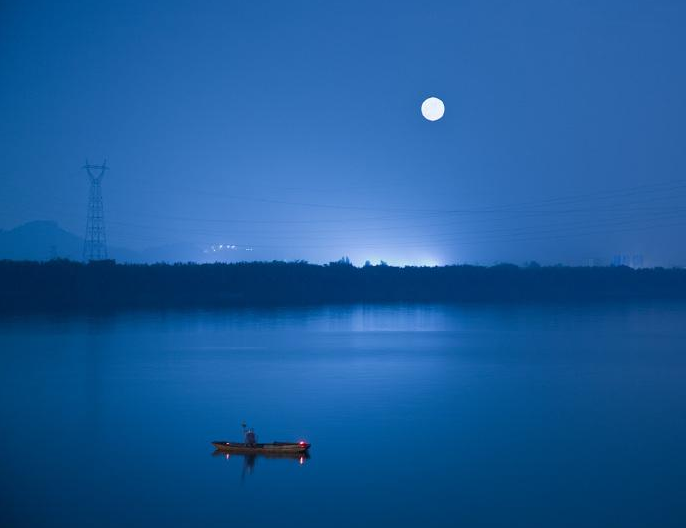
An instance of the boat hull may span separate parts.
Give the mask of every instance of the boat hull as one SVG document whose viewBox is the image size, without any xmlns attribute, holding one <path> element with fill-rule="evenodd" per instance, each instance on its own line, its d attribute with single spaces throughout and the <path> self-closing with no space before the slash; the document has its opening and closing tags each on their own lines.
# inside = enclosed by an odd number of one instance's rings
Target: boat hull
<svg viewBox="0 0 686 528">
<path fill-rule="evenodd" d="M 288 442 L 258 443 L 253 446 L 250 446 L 244 443 L 220 441 L 213 441 L 212 444 L 217 450 L 230 453 L 257 454 L 299 454 L 306 453 L 310 447 L 310 444 L 305 442 L 290 443 Z"/>
</svg>

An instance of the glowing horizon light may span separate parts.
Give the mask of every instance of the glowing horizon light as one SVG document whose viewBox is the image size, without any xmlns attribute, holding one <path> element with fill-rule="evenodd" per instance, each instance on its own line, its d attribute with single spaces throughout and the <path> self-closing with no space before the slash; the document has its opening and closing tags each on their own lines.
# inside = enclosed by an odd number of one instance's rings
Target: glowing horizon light
<svg viewBox="0 0 686 528">
<path fill-rule="evenodd" d="M 440 266 L 442 265 L 438 260 L 432 259 L 424 259 L 419 261 L 415 264 L 413 264 L 417 266 L 434 267 Z"/>
<path fill-rule="evenodd" d="M 415 267 L 432 267 L 443 266 L 444 264 L 438 257 L 428 256 L 419 256 L 415 258 L 410 257 L 408 258 L 380 258 L 378 257 L 368 258 L 363 261 L 364 263 L 368 262 L 372 266 L 381 266 L 386 265 L 396 267 L 414 266 Z"/>
</svg>

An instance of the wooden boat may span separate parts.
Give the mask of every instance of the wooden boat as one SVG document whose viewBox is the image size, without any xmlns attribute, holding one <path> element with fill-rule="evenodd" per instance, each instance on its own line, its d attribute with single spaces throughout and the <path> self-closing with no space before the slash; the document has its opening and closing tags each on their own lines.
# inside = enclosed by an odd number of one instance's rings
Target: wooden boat
<svg viewBox="0 0 686 528">
<path fill-rule="evenodd" d="M 262 443 L 257 443 L 253 445 L 249 445 L 244 443 L 221 441 L 213 441 L 212 444 L 217 450 L 230 453 L 257 454 L 299 454 L 307 452 L 311 444 L 304 441 L 296 442 L 284 442 Z"/>
</svg>

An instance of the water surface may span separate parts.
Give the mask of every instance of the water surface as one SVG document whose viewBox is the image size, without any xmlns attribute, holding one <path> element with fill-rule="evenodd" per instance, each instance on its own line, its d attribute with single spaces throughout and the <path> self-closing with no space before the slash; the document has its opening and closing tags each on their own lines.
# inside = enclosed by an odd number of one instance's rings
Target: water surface
<svg viewBox="0 0 686 528">
<path fill-rule="evenodd" d="M 365 306 L 261 311 L 119 314 L 110 316 L 5 319 L 0 322 L 0 525 L 7 526 L 374 526 L 683 526 L 686 522 L 686 306 L 670 305 L 588 306 Z M 305 439 L 313 444 L 310 460 L 212 456 L 211 439 L 239 440 L 242 419 L 255 426 L 261 441 Z"/>
</svg>

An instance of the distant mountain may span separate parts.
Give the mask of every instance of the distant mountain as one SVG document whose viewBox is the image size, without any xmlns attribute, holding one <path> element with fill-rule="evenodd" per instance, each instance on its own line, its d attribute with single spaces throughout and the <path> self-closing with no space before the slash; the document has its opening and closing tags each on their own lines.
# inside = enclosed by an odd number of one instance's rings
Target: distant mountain
<svg viewBox="0 0 686 528">
<path fill-rule="evenodd" d="M 8 231 L 0 230 L 0 258 L 16 260 L 47 260 L 54 257 L 68 258 L 74 260 L 81 259 L 83 248 L 83 239 L 60 228 L 57 223 L 50 221 L 34 221 L 19 226 Z"/>
<path fill-rule="evenodd" d="M 55 221 L 33 221 L 8 230 L 0 230 L 0 259 L 45 261 L 55 258 L 60 258 L 81 261 L 83 252 L 83 238 L 61 228 Z M 108 246 L 108 253 L 110 258 L 122 263 L 189 262 L 228 262 L 243 260 L 251 254 L 237 251 L 230 251 L 228 245 L 226 251 L 215 248 L 204 248 L 195 244 L 183 243 L 174 243 L 137 251 L 114 246 Z"/>
<path fill-rule="evenodd" d="M 24 224 L 10 230 L 0 230 L 0 259 L 19 260 L 35 260 L 42 261 L 54 258 L 64 258 L 72 260 L 82 260 L 84 239 L 61 228 L 55 221 L 32 221 Z M 112 247 L 108 249 L 110 257 L 122 262 L 142 262 L 143 258 L 138 252 L 122 248 Z"/>
</svg>

